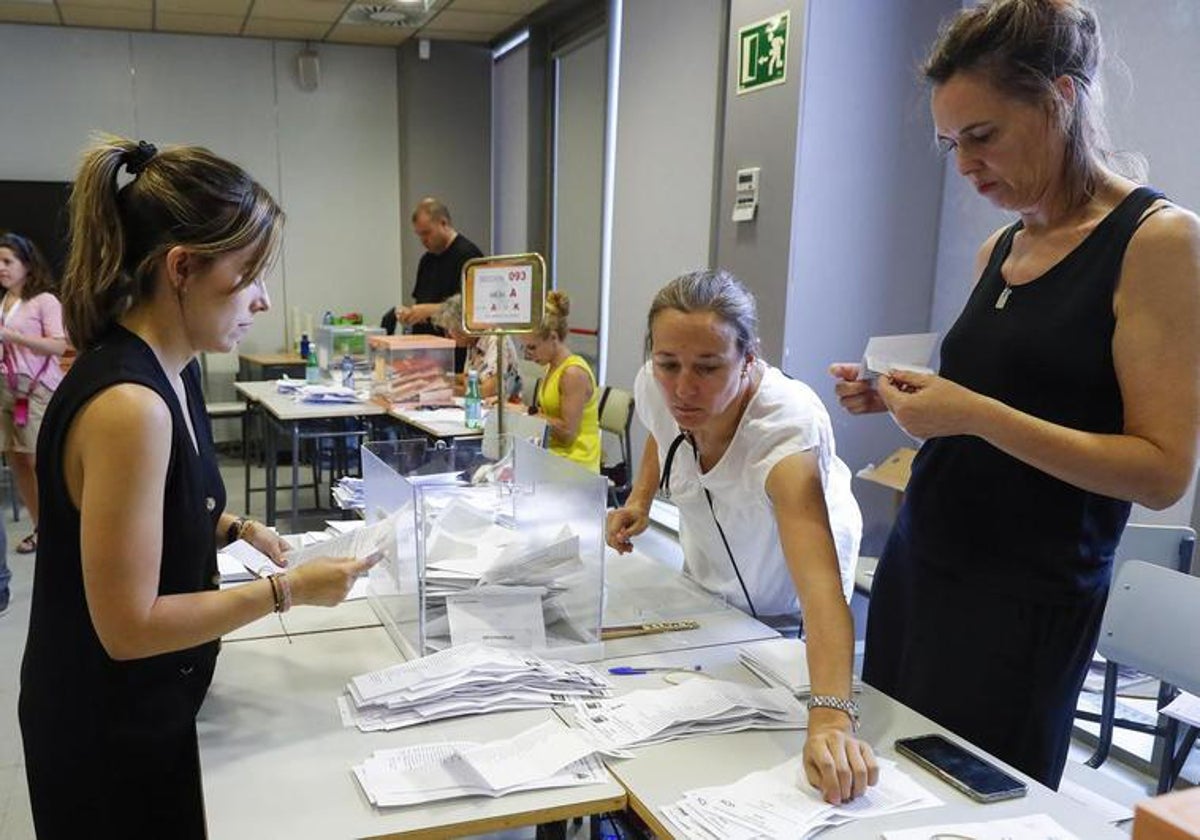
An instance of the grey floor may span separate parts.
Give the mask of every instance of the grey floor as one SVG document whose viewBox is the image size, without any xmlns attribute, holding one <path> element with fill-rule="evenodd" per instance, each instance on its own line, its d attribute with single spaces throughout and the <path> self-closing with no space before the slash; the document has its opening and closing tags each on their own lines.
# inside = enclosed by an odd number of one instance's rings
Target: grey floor
<svg viewBox="0 0 1200 840">
<path fill-rule="evenodd" d="M 8 534 L 8 562 L 13 575 L 11 583 L 12 604 L 0 618 L 0 838 L 7 840 L 33 840 L 34 836 L 24 775 L 23 759 L 16 714 L 20 662 L 26 637 L 33 566 L 32 555 L 20 555 L 11 549 L 29 530 L 29 519 L 23 512 L 21 522 L 12 522 L 10 508 L 5 504 L 1 508 Z M 1091 752 L 1081 745 L 1074 745 L 1067 776 L 1101 792 L 1110 799 L 1129 804 L 1144 796 L 1152 786 L 1151 779 L 1110 759 L 1100 771 L 1089 771 L 1077 764 Z M 243 475 L 240 462 L 229 461 L 222 466 L 229 496 L 229 511 L 244 511 Z M 651 537 L 655 554 L 672 563 L 678 563 L 678 545 L 660 534 Z M 532 829 L 491 836 L 508 840 L 523 840 L 534 836 Z M 316 528 L 324 517 L 320 514 L 305 518 L 300 527 Z M 251 513 L 261 517 L 264 503 L 262 494 L 257 494 Z M 253 479 L 261 486 L 261 470 L 256 470 Z M 281 496 L 280 505 L 291 504 Z M 586 823 L 582 828 L 582 836 L 586 836 Z"/>
</svg>

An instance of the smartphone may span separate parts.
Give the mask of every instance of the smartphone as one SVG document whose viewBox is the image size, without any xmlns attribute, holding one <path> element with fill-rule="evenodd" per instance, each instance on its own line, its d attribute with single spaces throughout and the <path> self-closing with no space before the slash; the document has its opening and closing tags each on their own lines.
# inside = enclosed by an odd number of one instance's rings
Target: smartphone
<svg viewBox="0 0 1200 840">
<path fill-rule="evenodd" d="M 940 735 L 932 734 L 898 739 L 893 743 L 897 752 L 911 759 L 976 801 L 987 803 L 1021 797 L 1027 793 L 1026 785 L 993 764 Z"/>
</svg>

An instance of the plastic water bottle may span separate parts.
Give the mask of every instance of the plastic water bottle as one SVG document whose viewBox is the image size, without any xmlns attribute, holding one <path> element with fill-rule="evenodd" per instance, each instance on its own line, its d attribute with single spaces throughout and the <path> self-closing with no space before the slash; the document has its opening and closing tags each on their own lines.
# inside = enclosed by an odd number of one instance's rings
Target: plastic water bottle
<svg viewBox="0 0 1200 840">
<path fill-rule="evenodd" d="M 305 373 L 305 382 L 317 384 L 320 380 L 320 368 L 318 364 L 318 354 L 314 352 L 310 352 L 306 360 Z"/>
<path fill-rule="evenodd" d="M 323 325 L 332 325 L 334 322 L 334 318 L 332 312 L 328 310 L 326 310 L 323 315 L 322 322 Z"/>
<path fill-rule="evenodd" d="M 355 366 L 353 357 L 349 354 L 345 354 L 341 363 L 342 381 L 342 386 L 351 390 L 355 388 L 354 381 L 354 374 Z"/>
<path fill-rule="evenodd" d="M 311 352 L 311 347 L 308 335 L 306 333 L 301 335 L 299 346 L 299 354 L 306 362 Z"/>
<path fill-rule="evenodd" d="M 479 376 L 477 371 L 471 370 L 468 374 L 464 403 L 465 415 L 464 425 L 469 429 L 478 429 L 482 428 L 481 411 L 481 402 Z"/>
</svg>

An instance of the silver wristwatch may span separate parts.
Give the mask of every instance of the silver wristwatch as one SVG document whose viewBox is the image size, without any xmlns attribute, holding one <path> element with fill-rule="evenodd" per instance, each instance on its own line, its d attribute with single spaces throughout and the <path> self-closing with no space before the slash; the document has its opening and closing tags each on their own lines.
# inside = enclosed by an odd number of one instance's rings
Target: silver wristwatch
<svg viewBox="0 0 1200 840">
<path fill-rule="evenodd" d="M 860 710 L 856 700 L 829 695 L 811 695 L 807 701 L 807 709 L 811 710 L 815 708 L 830 708 L 844 712 L 851 720 L 853 731 L 857 732 L 860 720 Z"/>
</svg>

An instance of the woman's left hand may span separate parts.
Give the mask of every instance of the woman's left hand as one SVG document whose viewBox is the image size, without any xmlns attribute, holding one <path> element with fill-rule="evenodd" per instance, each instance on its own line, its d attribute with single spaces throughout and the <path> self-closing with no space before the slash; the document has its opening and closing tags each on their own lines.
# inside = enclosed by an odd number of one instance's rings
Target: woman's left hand
<svg viewBox="0 0 1200 840">
<path fill-rule="evenodd" d="M 905 432 L 916 438 L 923 439 L 976 433 L 978 414 L 985 398 L 970 390 L 938 375 L 901 371 L 893 371 L 877 379 L 876 388 L 892 416 Z"/>
<path fill-rule="evenodd" d="M 826 803 L 837 804 L 849 801 L 863 794 L 867 787 L 878 783 L 879 769 L 870 745 L 856 737 L 843 725 L 814 722 L 814 713 L 821 711 L 815 709 L 810 712 L 809 726 L 803 753 L 803 764 L 807 782 L 820 791 Z"/>
<path fill-rule="evenodd" d="M 284 554 L 290 550 L 290 546 L 283 538 L 263 524 L 253 520 L 248 523 L 242 534 L 242 539 L 269 557 L 278 567 L 286 567 L 287 563 Z"/>
</svg>

